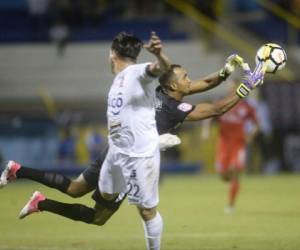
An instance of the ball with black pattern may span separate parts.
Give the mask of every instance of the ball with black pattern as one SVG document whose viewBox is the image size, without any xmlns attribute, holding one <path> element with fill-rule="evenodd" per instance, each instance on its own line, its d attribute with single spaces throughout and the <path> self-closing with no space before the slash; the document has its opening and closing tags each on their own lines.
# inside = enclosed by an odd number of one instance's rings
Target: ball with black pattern
<svg viewBox="0 0 300 250">
<path fill-rule="evenodd" d="M 275 74 L 277 71 L 282 70 L 285 66 L 287 61 L 287 57 L 286 53 L 283 48 L 279 45 L 274 43 L 267 43 L 259 48 L 256 54 L 256 58 L 255 59 L 257 65 L 260 61 L 261 62 L 267 63 L 266 73 L 271 73 Z"/>
</svg>

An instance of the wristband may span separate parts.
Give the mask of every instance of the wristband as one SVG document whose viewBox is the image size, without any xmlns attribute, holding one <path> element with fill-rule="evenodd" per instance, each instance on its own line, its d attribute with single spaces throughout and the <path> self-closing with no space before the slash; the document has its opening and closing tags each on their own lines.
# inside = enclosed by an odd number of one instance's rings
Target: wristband
<svg viewBox="0 0 300 250">
<path fill-rule="evenodd" d="M 246 98 L 244 97 L 248 96 L 251 91 L 251 89 L 247 87 L 244 83 L 242 83 L 237 87 L 236 92 L 236 94 L 241 98 Z"/>
</svg>

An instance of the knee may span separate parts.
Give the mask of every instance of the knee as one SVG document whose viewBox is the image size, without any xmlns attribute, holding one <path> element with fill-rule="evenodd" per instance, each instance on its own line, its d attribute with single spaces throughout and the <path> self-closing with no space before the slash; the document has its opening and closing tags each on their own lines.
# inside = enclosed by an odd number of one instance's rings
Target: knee
<svg viewBox="0 0 300 250">
<path fill-rule="evenodd" d="M 93 222 L 93 224 L 98 226 L 102 226 L 106 224 L 107 220 L 103 220 L 102 218 L 95 218 Z"/>
<path fill-rule="evenodd" d="M 118 196 L 118 194 L 114 194 L 102 193 L 101 191 L 101 195 L 104 200 L 110 201 L 116 199 Z"/>
<path fill-rule="evenodd" d="M 106 224 L 106 223 L 111 217 L 115 212 L 115 211 L 109 209 L 101 206 L 100 207 L 97 203 L 96 208 L 96 212 L 93 220 L 93 224 L 98 226 L 102 226 Z"/>
<path fill-rule="evenodd" d="M 239 178 L 239 170 L 236 169 L 232 171 L 231 178 L 233 180 L 238 180 Z"/>
<path fill-rule="evenodd" d="M 226 182 L 229 182 L 231 178 L 230 173 L 226 172 L 222 172 L 224 173 L 220 173 L 222 174 L 220 175 L 222 180 Z"/>
<path fill-rule="evenodd" d="M 83 196 L 82 190 L 80 190 L 80 187 L 75 183 L 77 182 L 72 181 L 67 190 L 67 194 L 72 197 L 74 198 L 78 198 Z"/>
<path fill-rule="evenodd" d="M 141 208 L 139 207 L 138 209 L 141 217 L 142 217 L 144 221 L 146 221 L 150 220 L 154 218 L 156 214 L 156 207 L 152 208 Z"/>
</svg>

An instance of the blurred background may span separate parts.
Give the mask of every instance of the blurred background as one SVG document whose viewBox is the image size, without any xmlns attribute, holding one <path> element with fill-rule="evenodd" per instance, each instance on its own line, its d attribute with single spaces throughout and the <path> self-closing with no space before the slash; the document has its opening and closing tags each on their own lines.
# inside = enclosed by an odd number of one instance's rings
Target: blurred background
<svg viewBox="0 0 300 250">
<path fill-rule="evenodd" d="M 77 173 L 96 157 L 106 140 L 106 96 L 113 78 L 108 61 L 108 54 L 111 40 L 120 30 L 133 33 L 147 41 L 152 30 L 156 31 L 163 41 L 165 51 L 172 61 L 186 67 L 192 79 L 200 78 L 218 70 L 222 67 L 227 56 L 233 53 L 238 53 L 248 61 L 251 67 L 255 66 L 255 53 L 260 46 L 267 42 L 274 42 L 283 46 L 288 54 L 288 66 L 276 75 L 267 75 L 263 87 L 249 98 L 249 102 L 255 107 L 260 124 L 260 132 L 248 145 L 247 174 L 274 174 L 282 172 L 300 172 L 300 77 L 299 69 L 300 55 L 300 0 L 165 0 L 12 0 L 0 0 L 0 156 L 2 164 L 11 158 L 26 165 L 73 174 Z M 215 149 L 218 130 L 216 122 L 208 135 L 203 128 L 203 122 L 187 123 L 182 126 L 179 135 L 182 140 L 182 144 L 164 154 L 163 171 L 170 173 L 191 172 L 214 172 Z M 215 100 L 225 95 L 227 90 L 226 83 L 213 90 L 186 99 L 192 103 Z M 153 58 L 143 51 L 139 61 L 153 60 Z M 250 124 L 245 129 L 245 133 L 252 129 Z"/>
</svg>

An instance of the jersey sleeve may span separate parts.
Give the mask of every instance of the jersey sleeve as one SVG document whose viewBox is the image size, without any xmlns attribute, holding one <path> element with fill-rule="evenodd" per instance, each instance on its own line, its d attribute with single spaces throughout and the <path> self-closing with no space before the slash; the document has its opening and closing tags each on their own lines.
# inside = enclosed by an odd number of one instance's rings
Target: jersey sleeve
<svg viewBox="0 0 300 250">
<path fill-rule="evenodd" d="M 157 76 L 153 75 L 149 70 L 151 63 L 145 63 L 143 64 L 139 64 L 137 70 L 138 77 L 140 81 L 144 84 L 150 83 L 156 79 L 157 79 Z"/>
<path fill-rule="evenodd" d="M 179 122 L 183 122 L 188 115 L 195 109 L 195 106 L 189 103 L 184 102 L 180 102 L 175 106 L 174 107 L 174 118 Z"/>
</svg>

